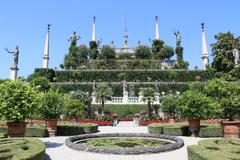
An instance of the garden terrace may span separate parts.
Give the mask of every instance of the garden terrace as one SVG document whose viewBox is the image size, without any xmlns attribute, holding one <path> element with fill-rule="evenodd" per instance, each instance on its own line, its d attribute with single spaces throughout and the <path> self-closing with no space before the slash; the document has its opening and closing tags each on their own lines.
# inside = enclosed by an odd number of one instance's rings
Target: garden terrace
<svg viewBox="0 0 240 160">
<path fill-rule="evenodd" d="M 155 82 L 156 80 L 160 82 L 186 82 L 195 81 L 196 79 L 201 81 L 205 81 L 212 78 L 213 76 L 212 74 L 205 71 L 199 70 L 151 70 L 147 69 L 149 70 L 79 70 L 59 71 L 55 71 L 56 76 L 55 79 L 56 82 L 91 82 L 96 79 L 96 82 L 121 82 L 125 77 L 127 82 Z"/>
<path fill-rule="evenodd" d="M 71 91 L 76 90 L 80 90 L 91 93 L 92 91 L 93 86 L 92 82 L 53 82 L 55 83 L 51 83 L 52 89 L 60 91 L 62 93 L 68 93 Z M 170 91 L 174 92 L 178 91 L 181 92 L 186 91 L 188 88 L 188 83 L 186 82 L 159 82 L 158 85 L 158 89 L 159 91 L 168 93 Z M 156 83 L 152 82 L 128 82 L 129 94 L 133 96 L 138 96 L 139 91 L 140 93 L 140 88 L 151 87 L 157 88 L 156 87 Z M 97 84 L 107 84 L 112 88 L 113 92 L 113 96 L 122 96 L 123 91 L 123 87 L 121 82 L 101 82 Z"/>
<path fill-rule="evenodd" d="M 215 159 L 222 160 L 237 160 L 239 159 L 240 149 L 240 140 L 236 140 L 230 139 L 232 140 L 222 139 L 209 139 L 211 140 L 207 140 L 199 141 L 198 145 L 196 145 L 188 146 L 187 151 L 188 149 L 188 158 L 192 160 L 217 160 Z"/>
<path fill-rule="evenodd" d="M 19 139 L 8 139 L 2 138 L 4 139 L 0 139 L 0 159 L 3 160 L 11 159 L 12 160 L 14 159 L 19 160 L 44 160 L 45 154 L 45 145 L 40 140 L 34 139 L 29 139 L 23 138 Z"/>
</svg>

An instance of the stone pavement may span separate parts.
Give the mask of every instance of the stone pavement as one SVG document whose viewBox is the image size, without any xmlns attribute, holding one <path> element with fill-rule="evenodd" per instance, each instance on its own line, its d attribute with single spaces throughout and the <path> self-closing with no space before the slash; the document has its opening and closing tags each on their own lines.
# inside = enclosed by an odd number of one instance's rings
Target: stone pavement
<svg viewBox="0 0 240 160">
<path fill-rule="evenodd" d="M 67 147 L 64 143 L 66 138 L 69 138 L 67 137 L 51 137 L 47 138 L 39 138 L 45 143 L 46 147 L 46 160 L 188 160 L 187 155 L 187 151 L 186 146 L 194 144 L 197 144 L 198 141 L 202 139 L 203 138 L 183 137 L 178 137 L 184 139 L 185 146 L 182 148 L 174 151 L 163 153 L 154 154 L 134 155 L 109 155 L 93 153 L 83 152 L 79 151 L 75 151 Z M 99 133 L 148 133 L 147 128 L 148 127 L 140 127 L 136 126 L 131 122 L 120 122 L 118 126 L 114 127 L 99 127 Z"/>
</svg>

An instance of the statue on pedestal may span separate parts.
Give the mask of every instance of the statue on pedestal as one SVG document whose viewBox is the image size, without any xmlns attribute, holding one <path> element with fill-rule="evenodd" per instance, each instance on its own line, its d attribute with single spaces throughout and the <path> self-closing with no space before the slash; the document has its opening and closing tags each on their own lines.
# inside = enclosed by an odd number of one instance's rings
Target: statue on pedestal
<svg viewBox="0 0 240 160">
<path fill-rule="evenodd" d="M 76 35 L 76 31 L 74 31 L 70 38 L 69 37 L 68 41 L 71 41 L 71 45 L 76 45 L 77 44 L 77 40 L 81 39 L 79 38 L 81 37 Z"/>
<path fill-rule="evenodd" d="M 180 32 L 180 31 L 175 32 L 174 30 L 174 34 L 176 37 L 176 45 L 179 46 L 181 45 L 181 42 L 182 38 Z"/>
<path fill-rule="evenodd" d="M 12 54 L 13 58 L 13 60 L 14 62 L 12 67 L 15 68 L 19 67 L 18 66 L 19 53 L 19 49 L 17 45 L 15 51 L 10 51 L 6 48 L 5 50 L 9 53 Z"/>
<path fill-rule="evenodd" d="M 127 92 L 127 83 L 125 79 L 123 81 L 123 92 Z"/>
<path fill-rule="evenodd" d="M 238 66 L 239 60 L 239 50 L 235 48 L 233 51 L 234 58 L 234 62 L 235 66 Z"/>
</svg>

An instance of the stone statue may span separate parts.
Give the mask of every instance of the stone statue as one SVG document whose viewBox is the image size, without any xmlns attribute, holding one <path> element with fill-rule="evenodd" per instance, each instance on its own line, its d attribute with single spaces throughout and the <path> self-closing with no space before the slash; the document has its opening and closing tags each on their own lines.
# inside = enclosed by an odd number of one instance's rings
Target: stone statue
<svg viewBox="0 0 240 160">
<path fill-rule="evenodd" d="M 12 52 L 7 49 L 8 48 L 4 49 L 9 53 L 12 54 L 14 63 L 13 64 L 13 68 L 17 68 L 18 64 L 19 54 L 19 49 L 17 45 L 15 51 L 12 51 Z"/>
<path fill-rule="evenodd" d="M 239 50 L 235 48 L 233 51 L 234 59 L 235 66 L 238 66 L 239 60 Z"/>
<path fill-rule="evenodd" d="M 123 83 L 123 92 L 127 92 L 127 82 L 124 78 Z"/>
<path fill-rule="evenodd" d="M 174 34 L 176 37 L 176 45 L 179 46 L 181 45 L 181 42 L 182 38 L 180 32 L 180 31 L 175 32 L 174 30 Z"/>
<path fill-rule="evenodd" d="M 96 89 L 96 81 L 94 79 L 93 84 L 93 93 Z"/>
<path fill-rule="evenodd" d="M 155 84 L 156 93 L 159 93 L 159 89 L 158 88 L 159 83 L 156 79 Z"/>
<path fill-rule="evenodd" d="M 71 41 L 71 45 L 76 45 L 77 44 L 77 40 L 81 39 L 80 38 L 80 36 L 77 36 L 75 31 L 74 31 L 70 38 L 69 37 L 68 41 Z"/>
</svg>

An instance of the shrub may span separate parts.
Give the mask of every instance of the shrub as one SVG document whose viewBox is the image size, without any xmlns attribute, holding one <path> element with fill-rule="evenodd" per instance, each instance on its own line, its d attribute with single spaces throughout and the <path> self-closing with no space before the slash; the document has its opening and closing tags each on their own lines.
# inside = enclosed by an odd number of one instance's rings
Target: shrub
<svg viewBox="0 0 240 160">
<path fill-rule="evenodd" d="M 138 59 L 150 59 L 152 57 L 150 48 L 146 46 L 142 45 L 141 45 L 137 47 L 135 51 L 135 58 Z"/>
<path fill-rule="evenodd" d="M 84 104 L 82 103 L 77 99 L 72 98 L 69 96 L 65 96 L 64 99 L 64 112 L 66 116 L 77 116 L 83 118 L 85 115 Z"/>
<path fill-rule="evenodd" d="M 0 85 L 0 117 L 5 118 L 9 120 L 11 120 L 15 122 L 20 122 L 25 120 L 26 119 L 31 118 L 35 115 L 38 102 L 38 94 L 29 86 L 20 81 L 7 81 L 1 84 Z"/>
<path fill-rule="evenodd" d="M 195 160 L 217 160 L 215 159 L 222 160 L 227 160 L 232 159 L 236 160 L 239 159 L 240 146 L 240 142 L 239 140 L 227 139 L 212 139 L 208 140 L 199 141 L 198 144 L 199 145 L 192 145 L 187 147 L 188 155 L 188 159 Z"/>
<path fill-rule="evenodd" d="M 167 126 L 163 128 L 163 133 L 167 135 L 176 136 L 184 136 L 188 135 L 188 126 L 176 125 L 169 125 L 171 126 Z"/>
<path fill-rule="evenodd" d="M 22 138 L 20 139 L 8 139 L 2 138 L 4 139 L 0 139 L 0 159 L 3 160 L 7 159 L 18 160 L 44 160 L 45 154 L 45 146 L 43 142 L 37 139 Z"/>
<path fill-rule="evenodd" d="M 34 75 L 35 73 L 37 77 L 47 77 L 45 78 L 49 79 L 50 82 L 53 82 L 54 80 L 55 75 L 56 77 L 55 71 L 53 69 L 41 68 L 36 68 L 34 72 Z"/>
<path fill-rule="evenodd" d="M 223 136 L 222 131 L 222 127 L 219 125 L 204 125 L 200 127 L 199 136 L 200 137 L 221 137 Z"/>
<path fill-rule="evenodd" d="M 69 136 L 83 134 L 87 134 L 94 133 L 98 132 L 98 125 L 96 124 L 84 123 L 86 124 L 71 124 L 59 125 L 57 131 L 59 136 Z"/>
<path fill-rule="evenodd" d="M 182 95 L 178 96 L 177 101 L 177 111 L 179 115 L 183 118 L 192 119 L 206 119 L 210 117 L 211 118 L 216 116 L 216 114 L 220 112 L 218 103 L 217 103 L 212 99 L 204 95 L 203 93 L 195 91 L 190 90 L 185 92 Z"/>
<path fill-rule="evenodd" d="M 174 54 L 174 49 L 172 47 L 168 46 L 163 46 L 165 47 L 161 48 L 160 52 L 156 55 L 157 58 L 162 59 L 170 59 Z"/>
<path fill-rule="evenodd" d="M 161 108 L 162 112 L 166 113 L 171 116 L 175 116 L 177 111 L 177 107 L 176 100 L 173 96 L 169 95 L 164 97 L 163 96 L 162 103 L 161 102 L 162 106 Z"/>
<path fill-rule="evenodd" d="M 39 107 L 38 108 L 39 112 L 41 116 L 41 118 L 46 119 L 58 119 L 63 112 L 64 103 L 62 95 L 58 93 L 53 91 L 48 91 L 50 92 L 42 93 L 41 96 L 41 102 Z"/>
<path fill-rule="evenodd" d="M 30 83 L 29 81 L 31 87 L 35 87 L 36 88 L 40 91 L 47 91 L 49 90 L 51 86 L 50 87 L 49 80 L 45 77 L 37 77 L 35 78 L 31 80 L 30 79 Z"/>
<path fill-rule="evenodd" d="M 115 114 L 113 113 L 117 114 L 118 118 L 131 117 L 140 112 L 144 110 L 146 110 L 146 105 L 112 105 L 108 104 L 106 105 L 105 106 L 105 111 L 110 113 L 111 114 Z"/>
<path fill-rule="evenodd" d="M 163 134 L 163 128 L 167 125 L 165 124 L 154 123 L 150 124 L 146 127 L 148 127 L 148 132 L 154 134 Z"/>
<path fill-rule="evenodd" d="M 28 125 L 26 129 L 25 136 L 26 137 L 47 137 L 48 135 L 48 133 L 46 127 L 34 126 L 30 126 Z"/>
<path fill-rule="evenodd" d="M 107 45 L 106 45 L 102 47 L 100 57 L 102 59 L 108 60 L 115 59 L 116 58 L 116 54 L 114 49 L 111 47 Z"/>
</svg>

